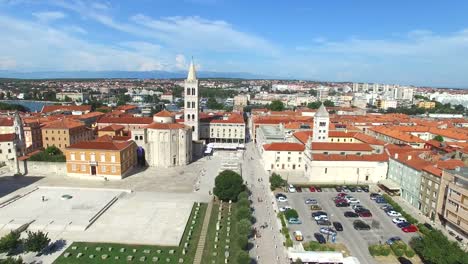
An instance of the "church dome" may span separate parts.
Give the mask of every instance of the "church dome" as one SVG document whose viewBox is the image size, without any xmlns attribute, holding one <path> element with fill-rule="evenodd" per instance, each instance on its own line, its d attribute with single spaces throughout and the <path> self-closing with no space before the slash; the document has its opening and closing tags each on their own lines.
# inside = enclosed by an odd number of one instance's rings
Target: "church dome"
<svg viewBox="0 0 468 264">
<path fill-rule="evenodd" d="M 157 123 L 162 123 L 166 124 L 169 123 L 173 123 L 175 122 L 174 115 L 170 112 L 166 110 L 164 110 L 157 113 L 153 116 L 153 121 Z"/>
</svg>

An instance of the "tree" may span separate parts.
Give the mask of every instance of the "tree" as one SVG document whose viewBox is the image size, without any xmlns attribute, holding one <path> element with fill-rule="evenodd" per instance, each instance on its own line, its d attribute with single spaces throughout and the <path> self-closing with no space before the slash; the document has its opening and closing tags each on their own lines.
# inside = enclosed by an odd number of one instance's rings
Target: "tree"
<svg viewBox="0 0 468 264">
<path fill-rule="evenodd" d="M 242 235 L 248 237 L 251 233 L 252 229 L 251 225 L 251 221 L 250 221 L 247 219 L 241 219 L 237 225 L 237 227 L 238 233 Z"/>
<path fill-rule="evenodd" d="M 65 96 L 64 99 L 65 102 L 71 102 L 72 100 L 69 96 Z"/>
<path fill-rule="evenodd" d="M 24 264 L 23 260 L 22 259 L 20 255 L 18 258 L 9 257 L 5 259 L 1 260 L 0 259 L 0 264 Z"/>
<path fill-rule="evenodd" d="M 206 106 L 210 109 L 216 110 L 221 109 L 225 108 L 223 107 L 225 106 L 221 103 L 218 103 L 214 97 L 209 97 Z"/>
<path fill-rule="evenodd" d="M 274 100 L 266 107 L 270 110 L 275 111 L 283 111 L 285 108 L 285 106 L 283 102 L 279 100 Z"/>
<path fill-rule="evenodd" d="M 317 90 L 313 89 L 310 89 L 309 92 L 309 94 L 313 96 L 317 96 Z"/>
<path fill-rule="evenodd" d="M 330 100 L 326 100 L 323 102 L 324 106 L 329 107 L 334 107 L 335 106 L 334 102 L 333 102 Z"/>
<path fill-rule="evenodd" d="M 215 181 L 214 194 L 220 199 L 224 201 L 230 201 L 228 200 L 236 201 L 238 196 L 245 188 L 242 178 L 239 174 L 231 170 L 224 170 L 216 177 Z"/>
<path fill-rule="evenodd" d="M 433 139 L 440 142 L 444 142 L 444 140 L 443 136 L 439 135 L 436 135 Z"/>
<path fill-rule="evenodd" d="M 247 236 L 241 236 L 239 237 L 238 238 L 238 243 L 239 247 L 243 250 L 246 250 L 248 245 L 248 240 Z"/>
<path fill-rule="evenodd" d="M 250 264 L 251 262 L 251 261 L 250 257 L 248 253 L 244 251 L 240 251 L 238 254 L 237 259 L 237 263 L 240 264 Z"/>
<path fill-rule="evenodd" d="M 250 206 L 250 201 L 248 199 L 242 198 L 237 201 L 237 205 L 238 207 L 242 207 L 249 208 Z"/>
<path fill-rule="evenodd" d="M 299 216 L 296 210 L 294 209 L 288 209 L 290 210 L 286 210 L 284 213 L 285 216 L 288 220 L 292 218 L 296 218 L 296 220 Z"/>
<path fill-rule="evenodd" d="M 249 221 L 250 221 L 251 217 L 251 213 L 250 208 L 239 208 L 237 211 L 236 215 L 236 219 L 239 221 L 243 220 L 241 219 L 245 219 Z"/>
<path fill-rule="evenodd" d="M 294 262 L 294 264 L 302 264 L 303 263 L 301 259 L 299 258 L 297 258 Z"/>
<path fill-rule="evenodd" d="M 274 173 L 270 176 L 269 180 L 270 180 L 271 189 L 273 189 L 273 190 L 277 188 L 284 187 L 286 184 L 287 182 L 278 174 Z"/>
<path fill-rule="evenodd" d="M 321 105 L 322 103 L 319 101 L 315 101 L 317 102 L 312 102 L 307 104 L 307 107 L 311 109 L 318 109 Z"/>
<path fill-rule="evenodd" d="M 62 151 L 54 145 L 53 145 L 51 146 L 50 146 L 45 149 L 45 153 L 51 156 L 60 155 L 62 154 Z"/>
<path fill-rule="evenodd" d="M 46 247 L 47 247 L 50 242 L 50 238 L 48 238 L 47 233 L 45 233 L 41 231 L 34 232 L 28 231 L 28 236 L 24 243 L 25 250 L 29 252 L 39 252 Z"/>
<path fill-rule="evenodd" d="M 410 242 L 411 247 L 418 253 L 425 262 L 441 264 L 463 263 L 467 263 L 466 253 L 461 249 L 456 242 L 452 242 L 447 239 L 439 230 L 432 230 L 423 237 L 414 237 Z"/>
<path fill-rule="evenodd" d="M 249 195 L 246 191 L 241 191 L 243 192 L 239 193 L 238 198 L 238 200 L 244 199 L 248 199 Z"/>
<path fill-rule="evenodd" d="M 19 246 L 21 242 L 20 239 L 20 233 L 12 231 L 10 233 L 0 239 L 0 252 L 5 253 L 10 253 Z"/>
</svg>

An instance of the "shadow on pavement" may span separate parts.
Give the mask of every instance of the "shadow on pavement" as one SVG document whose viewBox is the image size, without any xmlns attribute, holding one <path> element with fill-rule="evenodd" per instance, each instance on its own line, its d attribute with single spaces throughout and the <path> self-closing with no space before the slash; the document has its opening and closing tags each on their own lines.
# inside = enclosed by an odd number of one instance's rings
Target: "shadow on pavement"
<svg viewBox="0 0 468 264">
<path fill-rule="evenodd" d="M 0 198 L 11 193 L 16 191 L 17 190 L 30 185 L 40 180 L 45 177 L 33 176 L 2 176 L 4 177 L 0 177 Z"/>
</svg>

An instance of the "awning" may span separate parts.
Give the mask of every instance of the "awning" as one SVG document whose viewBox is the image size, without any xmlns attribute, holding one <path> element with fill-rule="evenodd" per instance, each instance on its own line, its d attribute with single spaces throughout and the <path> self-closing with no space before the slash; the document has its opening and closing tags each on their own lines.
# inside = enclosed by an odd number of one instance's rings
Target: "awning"
<svg viewBox="0 0 468 264">
<path fill-rule="evenodd" d="M 380 184 L 387 188 L 388 190 L 393 191 L 400 191 L 401 187 L 401 186 L 392 180 L 390 179 L 387 179 L 379 181 L 379 185 Z"/>
</svg>

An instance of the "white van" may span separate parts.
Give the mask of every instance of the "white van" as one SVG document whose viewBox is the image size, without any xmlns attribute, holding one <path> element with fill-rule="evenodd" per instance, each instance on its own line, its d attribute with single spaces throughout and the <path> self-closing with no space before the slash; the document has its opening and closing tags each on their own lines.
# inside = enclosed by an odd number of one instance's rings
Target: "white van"
<svg viewBox="0 0 468 264">
<path fill-rule="evenodd" d="M 296 188 L 292 185 L 290 184 L 288 188 L 289 192 L 291 193 L 295 193 L 296 192 Z"/>
</svg>

